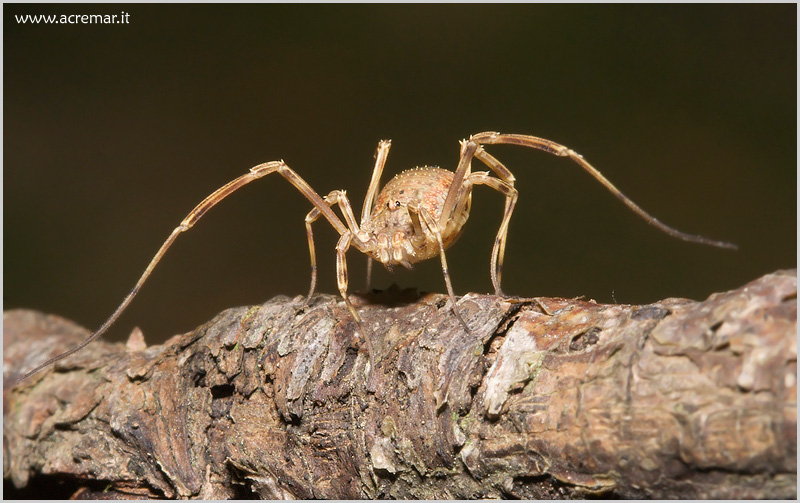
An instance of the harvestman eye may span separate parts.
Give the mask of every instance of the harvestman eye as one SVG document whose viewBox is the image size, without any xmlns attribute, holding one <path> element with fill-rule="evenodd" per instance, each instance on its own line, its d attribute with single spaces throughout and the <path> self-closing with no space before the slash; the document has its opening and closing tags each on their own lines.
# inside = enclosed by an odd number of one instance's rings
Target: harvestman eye
<svg viewBox="0 0 800 503">
<path fill-rule="evenodd" d="M 391 143 L 388 139 L 379 142 L 372 176 L 362 209 L 360 225 L 356 220 L 350 203 L 344 191 L 336 189 L 323 198 L 283 161 L 272 161 L 253 167 L 245 174 L 218 189 L 197 205 L 173 231 L 157 252 L 131 291 L 99 329 L 73 348 L 43 363 L 19 378 L 18 382 L 83 348 L 108 330 L 132 301 L 165 253 L 180 233 L 188 230 L 212 207 L 243 186 L 257 179 L 276 172 L 296 188 L 314 207 L 305 217 L 311 264 L 311 283 L 306 305 L 313 295 L 317 278 L 316 255 L 311 225 L 322 215 L 340 235 L 336 248 L 337 280 L 339 292 L 366 341 L 371 363 L 373 359 L 372 342 L 361 325 L 359 316 L 348 296 L 348 277 L 345 256 L 351 246 L 368 256 L 367 284 L 373 259 L 379 261 L 390 271 L 395 264 L 409 268 L 415 263 L 439 256 L 451 309 L 465 330 L 470 330 L 458 311 L 444 251 L 455 242 L 468 218 L 471 205 L 472 190 L 475 185 L 485 185 L 505 196 L 505 210 L 491 253 L 490 276 L 496 295 L 501 295 L 501 273 L 509 222 L 518 197 L 514 176 L 500 161 L 485 151 L 484 145 L 509 144 L 538 149 L 557 156 L 568 157 L 584 169 L 636 214 L 670 236 L 687 241 L 728 249 L 736 249 L 736 245 L 684 233 L 662 223 L 644 211 L 573 150 L 552 141 L 532 136 L 483 132 L 461 142 L 460 160 L 454 172 L 434 167 L 415 168 L 398 174 L 381 188 L 380 181 Z M 420 196 L 407 202 L 408 212 L 392 211 L 402 205 L 395 195 L 404 194 L 405 190 L 412 190 Z M 491 171 L 471 172 L 471 163 L 475 158 Z M 335 204 L 340 208 L 341 219 L 332 209 Z"/>
</svg>

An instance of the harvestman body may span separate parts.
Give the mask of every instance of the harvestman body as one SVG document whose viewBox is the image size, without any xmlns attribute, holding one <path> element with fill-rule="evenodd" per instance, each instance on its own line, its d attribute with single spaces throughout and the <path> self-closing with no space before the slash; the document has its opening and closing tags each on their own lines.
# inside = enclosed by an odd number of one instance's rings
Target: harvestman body
<svg viewBox="0 0 800 503">
<path fill-rule="evenodd" d="M 276 172 L 285 178 L 315 206 L 305 217 L 312 273 L 307 303 L 314 293 L 317 275 L 315 248 L 311 225 L 322 215 L 340 235 L 336 250 L 338 288 L 350 312 L 360 327 L 360 319 L 347 294 L 348 282 L 345 254 L 352 247 L 369 256 L 368 271 L 375 259 L 391 270 L 396 264 L 409 268 L 416 263 L 439 255 L 451 307 L 462 325 L 467 328 L 458 312 L 444 252 L 460 235 L 469 216 L 473 185 L 485 185 L 505 195 L 505 211 L 492 249 L 490 273 L 496 296 L 502 294 L 500 285 L 503 259 L 509 222 L 519 194 L 514 187 L 515 177 L 501 162 L 484 150 L 483 145 L 512 144 L 534 148 L 559 156 L 569 157 L 582 167 L 639 216 L 669 235 L 684 240 L 723 248 L 737 249 L 733 244 L 684 233 L 665 225 L 647 213 L 617 189 L 598 171 L 571 149 L 546 139 L 524 135 L 483 132 L 461 142 L 461 156 L 455 172 L 433 167 L 415 168 L 398 174 L 380 190 L 380 180 L 391 143 L 388 139 L 379 142 L 374 169 L 362 211 L 359 225 L 344 190 L 336 190 L 321 198 L 299 175 L 282 161 L 272 161 L 251 168 L 249 172 L 221 187 L 197 205 L 173 231 L 155 255 L 134 287 L 116 310 L 98 330 L 75 347 L 45 362 L 21 377 L 19 381 L 80 350 L 102 334 L 113 324 L 133 299 L 160 260 L 179 234 L 189 229 L 213 206 L 241 187 L 257 179 Z M 488 167 L 490 171 L 471 172 L 471 163 L 475 158 Z M 331 208 L 338 204 L 344 222 Z M 364 334 L 371 358 L 372 354 L 370 338 Z"/>
</svg>

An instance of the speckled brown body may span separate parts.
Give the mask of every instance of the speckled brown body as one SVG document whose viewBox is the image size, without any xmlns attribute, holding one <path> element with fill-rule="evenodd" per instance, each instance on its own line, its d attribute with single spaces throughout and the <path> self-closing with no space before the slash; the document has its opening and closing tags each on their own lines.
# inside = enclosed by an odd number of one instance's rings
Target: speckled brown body
<svg viewBox="0 0 800 503">
<path fill-rule="evenodd" d="M 364 251 L 390 269 L 397 264 L 410 269 L 414 263 L 432 258 L 440 254 L 436 237 L 409 212 L 409 205 L 428 213 L 434 221 L 438 221 L 454 176 L 453 172 L 435 167 L 419 167 L 400 173 L 388 182 L 377 197 L 370 218 L 362 227 L 359 236 L 368 244 Z M 453 222 L 441 229 L 441 237 L 445 250 L 458 239 L 468 218 L 471 204 L 471 193 L 465 203 L 459 207 L 452 218 Z"/>
</svg>

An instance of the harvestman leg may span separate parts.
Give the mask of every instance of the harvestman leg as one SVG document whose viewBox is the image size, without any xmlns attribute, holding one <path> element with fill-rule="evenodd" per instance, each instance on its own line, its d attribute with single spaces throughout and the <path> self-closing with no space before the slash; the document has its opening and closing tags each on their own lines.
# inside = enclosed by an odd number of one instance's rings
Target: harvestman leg
<svg viewBox="0 0 800 503">
<path fill-rule="evenodd" d="M 502 295 L 501 282 L 502 268 L 508 228 L 510 218 L 516 203 L 518 194 L 514 186 L 515 179 L 512 173 L 498 160 L 480 147 L 475 151 L 475 157 L 486 165 L 499 177 L 499 181 L 490 177 L 469 175 L 475 183 L 488 185 L 506 196 L 504 216 L 493 246 L 490 272 L 496 295 Z"/>
<path fill-rule="evenodd" d="M 360 331 L 364 334 L 366 333 L 361 326 L 361 321 L 347 294 L 348 284 L 348 277 L 346 259 L 346 253 L 349 249 L 354 235 L 358 233 L 360 229 L 345 191 L 337 190 L 329 193 L 324 200 L 329 205 L 338 204 L 347 224 L 349 229 L 342 233 L 336 248 L 337 252 L 337 282 L 340 293 L 359 327 Z M 306 303 L 310 300 L 316 281 L 316 268 L 314 246 L 311 225 L 319 216 L 319 208 L 315 208 L 306 216 L 306 223 L 309 240 L 309 245 L 312 258 L 312 288 Z M 365 334 L 369 347 L 370 355 L 372 359 L 371 342 Z"/>
<path fill-rule="evenodd" d="M 504 216 L 493 246 L 490 274 L 496 295 L 502 295 L 501 284 L 502 267 L 509 221 L 517 199 L 517 192 L 514 188 L 515 179 L 512 173 L 498 160 L 489 154 L 478 144 L 471 140 L 462 142 L 461 156 L 440 217 L 439 225 L 443 226 L 452 221 L 451 216 L 458 213 L 466 203 L 474 183 L 487 185 L 504 194 L 506 198 Z M 471 161 L 473 157 L 478 159 L 490 168 L 499 178 L 494 178 L 485 173 L 471 173 Z"/>
<path fill-rule="evenodd" d="M 317 279 L 317 270 L 315 248 L 311 224 L 315 222 L 321 214 L 319 209 L 316 207 L 306 215 L 305 222 L 310 253 L 311 269 L 312 267 L 311 284 L 309 293 L 306 299 L 306 305 L 309 303 L 314 292 Z M 329 193 L 324 199 L 325 202 L 329 207 L 335 204 L 338 204 L 348 226 L 350 230 L 357 233 L 359 229 L 354 216 L 349 200 L 346 195 L 345 191 L 340 190 L 336 190 Z"/>
<path fill-rule="evenodd" d="M 538 149 L 558 156 L 569 157 L 597 180 L 616 197 L 647 222 L 669 235 L 686 241 L 700 243 L 728 249 L 737 249 L 736 245 L 682 232 L 666 225 L 646 212 L 618 189 L 580 155 L 568 148 L 552 141 L 532 136 L 491 132 L 483 132 L 470 137 L 470 141 L 462 142 L 461 156 L 438 223 L 443 227 L 448 222 L 459 204 L 463 203 L 470 188 L 468 183 L 470 179 L 475 183 L 484 183 L 507 195 L 504 217 L 493 248 L 492 257 L 492 280 L 497 294 L 501 294 L 500 285 L 502 267 L 508 224 L 516 197 L 510 195 L 509 188 L 513 189 L 514 177 L 498 160 L 484 151 L 481 145 L 492 144 L 512 144 Z M 478 179 L 470 174 L 472 157 L 476 157 L 493 170 L 504 183 L 490 182 L 491 177 Z"/>
<path fill-rule="evenodd" d="M 493 285 L 495 289 L 495 295 L 499 296 L 503 295 L 500 285 L 501 281 L 502 266 L 506 240 L 508 231 L 508 225 L 518 197 L 518 192 L 510 182 L 490 176 L 484 172 L 476 172 L 469 175 L 468 180 L 472 184 L 477 184 L 486 185 L 506 196 L 505 210 L 504 215 L 493 246 L 491 261 L 491 277 Z"/>
<path fill-rule="evenodd" d="M 173 231 L 157 252 L 133 288 L 114 312 L 101 326 L 97 331 L 76 346 L 65 352 L 44 362 L 18 379 L 19 382 L 52 364 L 80 350 L 104 333 L 115 322 L 139 291 L 163 256 L 179 235 L 188 230 L 212 207 L 243 186 L 257 179 L 276 172 L 282 176 L 301 192 L 330 223 L 339 234 L 350 232 L 322 198 L 298 175 L 282 161 L 272 161 L 252 167 L 249 172 L 222 186 L 199 203 Z"/>
<path fill-rule="evenodd" d="M 380 180 L 391 145 L 391 140 L 381 140 L 378 145 L 375 164 L 372 175 L 362 209 L 361 222 L 362 227 L 370 217 L 372 210 L 374 199 L 380 188 Z M 367 256 L 366 290 L 369 291 L 371 282 L 371 276 L 373 261 L 371 257 Z"/>
<path fill-rule="evenodd" d="M 374 353 L 371 339 L 363 328 L 359 315 L 351 302 L 347 293 L 348 287 L 348 276 L 346 258 L 346 254 L 350 247 L 353 239 L 353 231 L 347 230 L 341 236 L 336 246 L 337 280 L 338 289 L 355 321 L 366 343 L 370 362 L 370 377 L 368 380 L 368 389 L 372 389 L 372 375 L 375 368 Z"/>
<path fill-rule="evenodd" d="M 445 228 L 448 222 L 450 221 L 456 207 L 459 203 L 464 204 L 466 199 L 463 184 L 464 181 L 471 171 L 471 161 L 479 146 L 475 143 L 471 141 L 462 141 L 460 159 L 446 197 L 438 223 L 440 228 Z"/>
<path fill-rule="evenodd" d="M 472 136 L 469 142 L 482 145 L 491 144 L 510 144 L 524 146 L 544 151 L 559 156 L 568 157 L 578 164 L 596 179 L 608 190 L 634 212 L 649 223 L 669 235 L 685 241 L 694 242 L 729 249 L 738 249 L 734 244 L 710 239 L 702 236 L 687 234 L 664 224 L 646 212 L 619 190 L 598 171 L 573 150 L 552 141 L 532 136 L 513 134 L 503 134 L 495 132 L 483 132 Z"/>
<path fill-rule="evenodd" d="M 420 217 L 430 231 L 436 238 L 440 253 L 441 264 L 446 286 L 453 311 L 459 321 L 468 333 L 470 331 L 468 326 L 457 310 L 456 305 L 456 300 L 445 256 L 445 252 L 439 226 L 433 218 L 424 208 L 420 207 L 418 202 L 408 204 L 409 213 L 415 226 L 419 226 L 419 219 Z"/>
<path fill-rule="evenodd" d="M 362 335 L 367 347 L 370 366 L 369 376 L 367 380 L 367 389 L 371 392 L 375 392 L 375 386 L 373 382 L 373 377 L 375 373 L 375 355 L 371 338 L 364 329 L 359 316 L 356 310 L 351 302 L 347 293 L 348 287 L 348 276 L 346 258 L 346 254 L 350 247 L 354 236 L 354 231 L 348 230 L 342 233 L 336 247 L 337 283 L 339 291 L 355 321 L 359 331 Z"/>
<path fill-rule="evenodd" d="M 391 145 L 391 140 L 380 140 L 378 146 L 376 153 L 376 159 L 370 183 L 367 191 L 362 210 L 361 221 L 363 227 L 365 221 L 369 218 L 375 197 L 379 191 L 380 185 L 380 180 Z"/>
</svg>

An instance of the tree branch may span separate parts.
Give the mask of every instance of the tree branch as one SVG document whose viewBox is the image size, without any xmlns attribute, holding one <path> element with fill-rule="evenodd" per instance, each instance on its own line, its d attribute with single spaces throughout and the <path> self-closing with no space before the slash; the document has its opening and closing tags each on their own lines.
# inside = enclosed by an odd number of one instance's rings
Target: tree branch
<svg viewBox="0 0 800 503">
<path fill-rule="evenodd" d="M 60 498 L 80 488 L 80 496 L 231 498 L 254 494 L 266 498 L 568 498 L 592 494 L 628 498 L 796 498 L 796 270 L 767 275 L 737 290 L 716 294 L 702 302 L 671 298 L 648 306 L 609 305 L 555 298 L 522 299 L 470 294 L 460 299 L 458 309 L 472 331 L 466 333 L 441 295 L 394 291 L 354 298 L 375 352 L 375 368 L 371 370 L 363 339 L 340 298 L 320 295 L 304 310 L 301 298 L 278 297 L 260 306 L 229 309 L 194 331 L 149 348 L 135 331 L 126 346 L 100 341 L 4 393 L 4 478 L 18 488 L 61 487 Z M 4 312 L 4 373 L 5 383 L 89 334 L 65 319 L 32 311 Z"/>
</svg>

